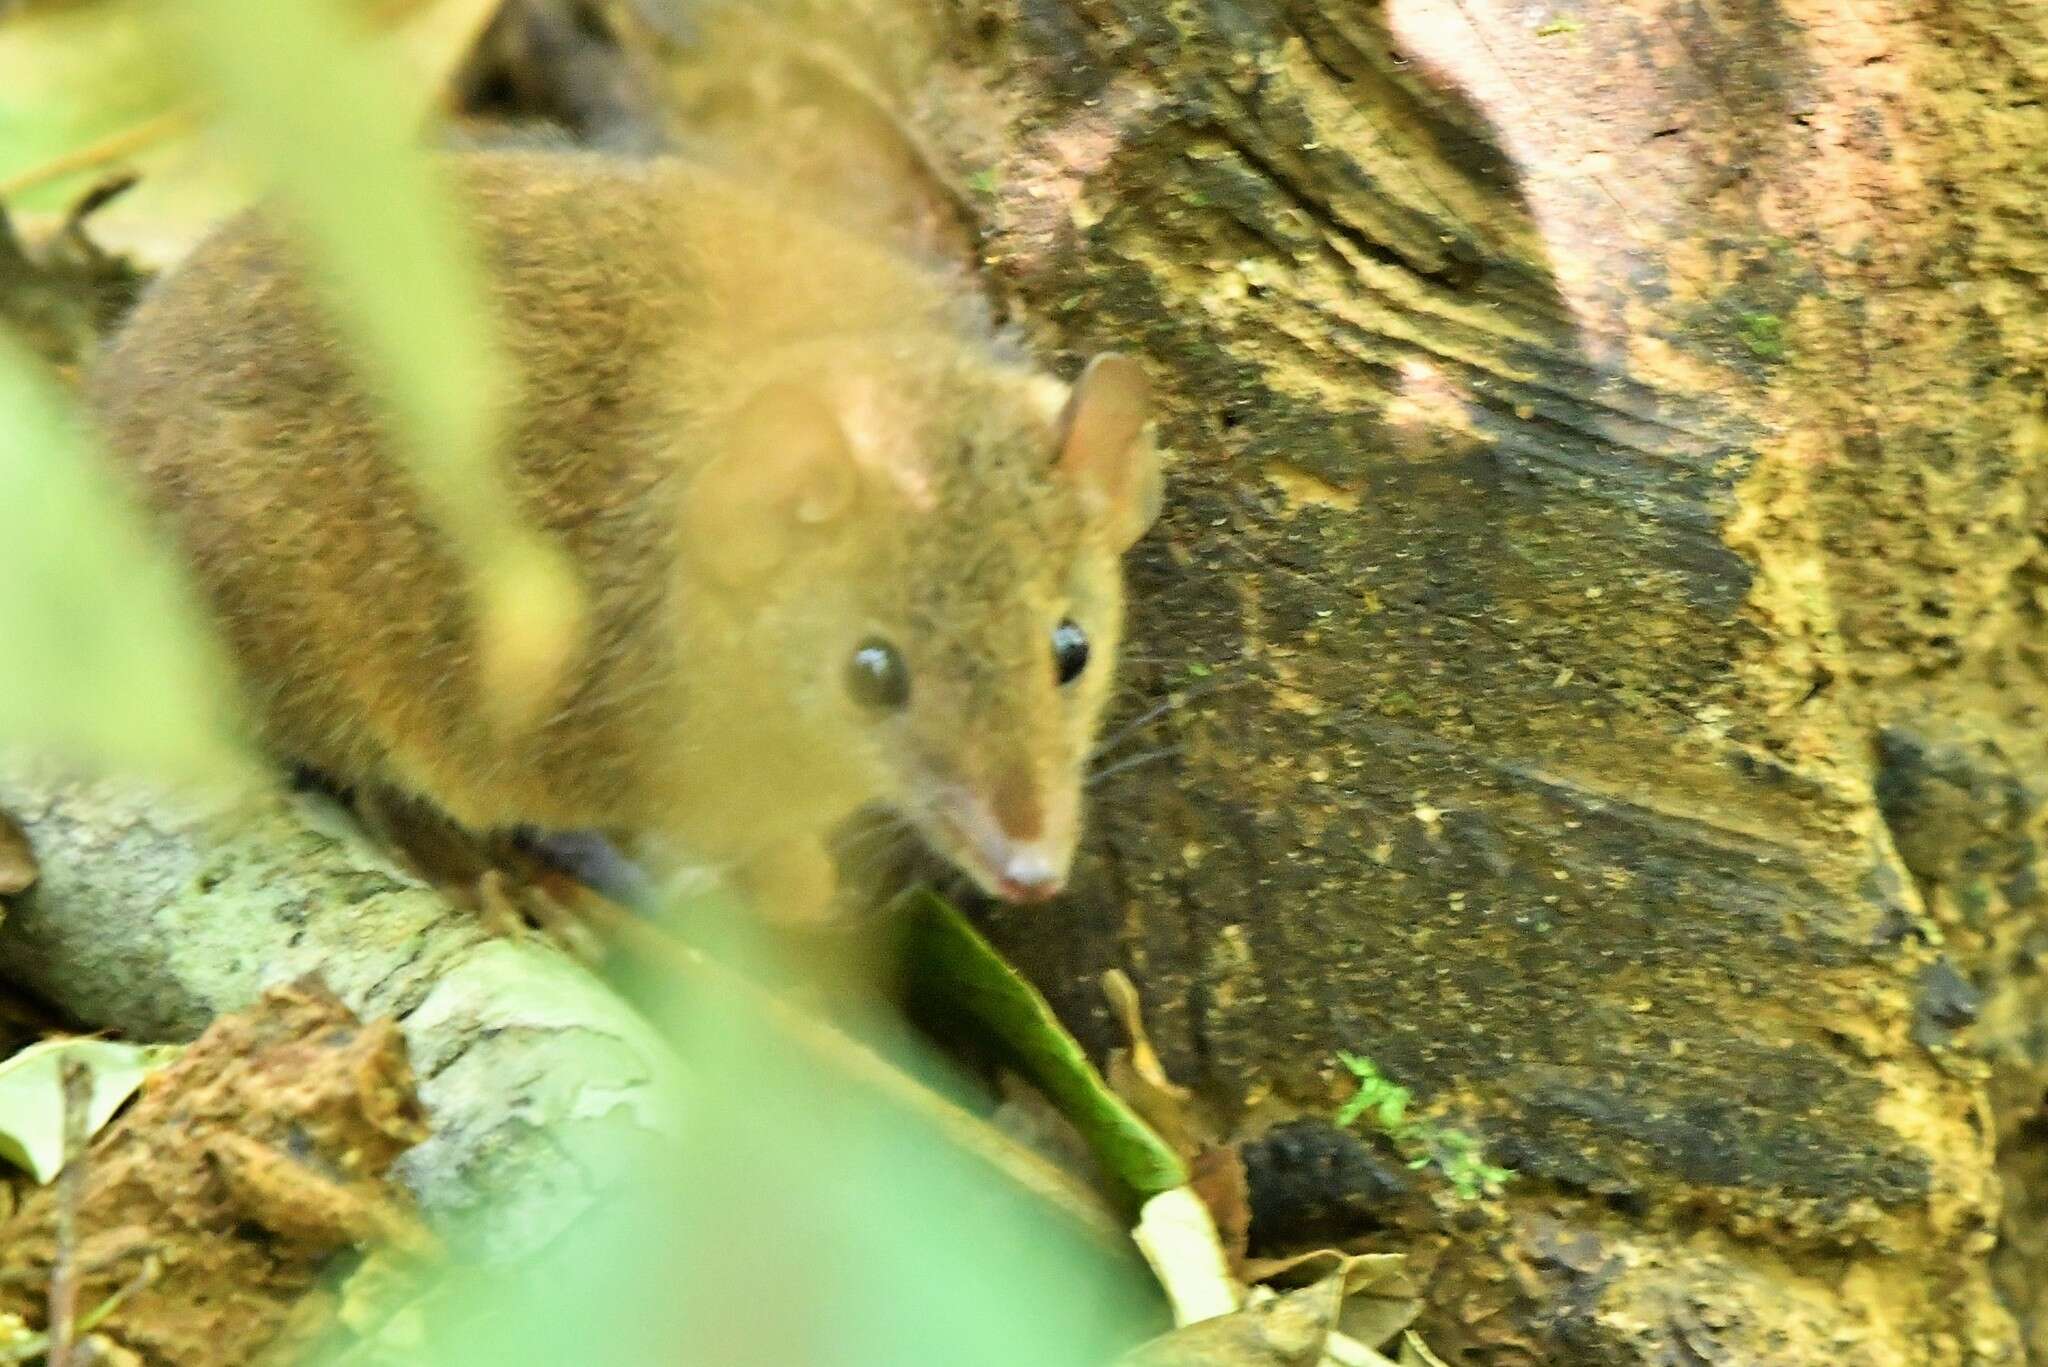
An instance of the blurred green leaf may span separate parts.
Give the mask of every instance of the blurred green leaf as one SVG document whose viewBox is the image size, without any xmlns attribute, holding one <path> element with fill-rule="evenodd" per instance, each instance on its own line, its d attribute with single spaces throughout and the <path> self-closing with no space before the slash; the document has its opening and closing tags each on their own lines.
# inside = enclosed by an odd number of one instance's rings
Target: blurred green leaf
<svg viewBox="0 0 2048 1367">
<path fill-rule="evenodd" d="M 237 764 L 223 738 L 230 694 L 227 674 L 181 581 L 150 541 L 82 432 L 54 380 L 10 336 L 0 335 L 0 623 L 0 744 L 35 746 L 98 762 L 187 777 L 223 775 Z"/>
<path fill-rule="evenodd" d="M 0 199 L 17 210 L 65 211 L 94 182 L 113 173 L 138 173 L 141 182 L 122 198 L 93 215 L 94 241 L 157 269 L 175 263 L 210 227 L 249 204 L 262 182 L 212 133 L 206 113 L 210 95 L 179 64 L 166 61 L 150 0 L 30 0 L 0 17 Z M 402 100 L 396 114 L 414 128 L 435 108 L 450 77 L 502 0 L 354 0 L 353 7 L 374 27 L 374 45 L 396 68 Z"/>
<path fill-rule="evenodd" d="M 1044 999 L 947 901 L 922 889 L 901 899 L 910 943 L 906 954 L 920 997 L 943 1002 L 972 1019 L 1010 1054 L 1014 1062 L 1083 1134 L 1104 1169 L 1127 1188 L 1135 1202 L 1187 1184 L 1190 1175 L 1178 1154 L 1112 1091 Z"/>
<path fill-rule="evenodd" d="M 495 467 L 511 378 L 492 331 L 480 266 L 437 165 L 419 145 L 400 65 L 374 50 L 331 0 L 182 0 L 161 13 L 196 85 L 212 96 L 225 127 L 252 164 L 278 185 L 310 252 L 315 284 L 356 349 L 361 370 L 397 418 L 396 431 L 433 516 L 472 569 L 490 697 L 516 710 L 536 699 L 572 650 L 580 616 L 580 587 L 560 553 L 524 520 Z"/>
<path fill-rule="evenodd" d="M 373 7 L 384 28 L 372 36 L 369 0 L 272 3 L 268 0 L 77 0 L 28 8 L 0 19 L 0 188 L 55 170 L 67 198 L 79 188 L 60 173 L 99 173 L 144 157 L 151 172 L 138 189 L 95 216 L 94 233 L 122 245 L 116 222 L 131 214 L 182 250 L 196 230 L 242 204 L 251 185 L 276 184 L 309 245 L 316 284 L 354 345 L 371 391 L 383 397 L 432 515 L 464 556 L 479 603 L 488 698 L 516 716 L 538 699 L 573 649 L 580 620 L 580 587 L 560 554 L 523 520 L 493 466 L 508 382 L 483 303 L 482 275 L 417 132 L 423 115 L 496 5 L 492 0 L 382 0 Z"/>
<path fill-rule="evenodd" d="M 764 976 L 782 981 L 800 965 L 767 972 L 762 951 L 738 920 L 692 939 L 721 938 L 720 963 L 748 963 L 751 974 L 704 973 L 665 997 L 642 990 L 674 1038 L 687 1067 L 686 1129 L 678 1145 L 646 1160 L 641 1184 L 592 1214 L 523 1269 L 465 1272 L 389 1322 L 423 1322 L 418 1340 L 396 1332 L 387 1351 L 344 1353 L 336 1362 L 474 1367 L 577 1363 L 680 1363 L 743 1367 L 889 1367 L 960 1362 L 978 1367 L 1097 1367 L 1159 1329 L 1162 1309 L 1136 1258 L 1107 1247 L 859 1072 L 839 1069 L 791 1032 L 779 1006 L 747 983 Z"/>
<path fill-rule="evenodd" d="M 436 171 L 419 145 L 398 70 L 376 56 L 331 0 L 181 0 L 161 14 L 164 32 L 176 38 L 194 86 L 209 93 L 238 150 L 282 191 L 307 239 L 326 301 L 346 326 L 432 479 L 477 481 L 496 435 L 493 406 L 506 389 L 506 374 L 485 314 L 481 273 Z"/>
<path fill-rule="evenodd" d="M 178 1047 L 137 1045 L 93 1038 L 80 1037 L 44 1041 L 30 1046 L 0 1062 L 0 1157 L 30 1173 L 38 1182 L 47 1183 L 64 1167 L 64 1065 L 68 1060 L 83 1064 L 91 1076 L 91 1090 L 85 1118 L 87 1135 L 97 1133 L 141 1083 L 146 1074 L 178 1054 Z"/>
<path fill-rule="evenodd" d="M 73 161 L 86 148 L 118 140 L 125 131 L 149 126 L 182 99 L 180 84 L 164 62 L 134 4 L 102 3 L 21 6 L 0 18 L 0 186 L 5 186 L 36 167 Z M 61 207 L 53 200 L 39 207 Z"/>
</svg>

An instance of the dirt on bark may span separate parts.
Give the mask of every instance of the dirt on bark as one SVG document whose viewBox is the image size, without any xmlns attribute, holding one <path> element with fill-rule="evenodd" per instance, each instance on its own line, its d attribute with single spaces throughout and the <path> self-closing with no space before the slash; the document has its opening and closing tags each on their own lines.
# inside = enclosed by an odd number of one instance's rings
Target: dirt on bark
<svg viewBox="0 0 2048 1367">
<path fill-rule="evenodd" d="M 343 1250 L 414 1233 L 406 1197 L 386 1176 L 397 1157 L 426 1135 L 402 1041 L 390 1022 L 361 1023 L 323 987 L 303 983 L 270 991 L 255 1008 L 219 1019 L 174 1063 L 148 1079 L 138 1099 L 88 1148 L 70 1258 L 79 1276 L 78 1313 L 87 1316 L 119 1293 L 122 1298 L 94 1333 L 149 1363 L 199 1366 L 252 1360 L 284 1331 L 306 1336 L 319 1328 L 327 1299 L 313 1293 L 332 1257 Z M 0 1313 L 43 1328 L 50 1270 L 57 1254 L 60 1183 L 32 1190 L 0 1230 Z"/>
</svg>

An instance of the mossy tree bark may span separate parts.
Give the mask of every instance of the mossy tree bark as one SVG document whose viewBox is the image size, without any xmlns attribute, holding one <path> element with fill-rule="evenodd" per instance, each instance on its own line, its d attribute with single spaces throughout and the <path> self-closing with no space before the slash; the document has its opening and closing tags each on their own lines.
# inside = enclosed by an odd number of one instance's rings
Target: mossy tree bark
<svg viewBox="0 0 2048 1367">
<path fill-rule="evenodd" d="M 1996 1253 L 2001 1160 L 2017 1213 L 2048 1206 L 2039 912 L 2044 676 L 2044 429 L 2048 24 L 2023 0 L 1924 5 L 1800 0 L 1536 7 L 1491 0 L 952 0 L 791 7 L 778 82 L 774 44 L 686 69 L 695 117 L 741 130 L 759 113 L 847 128 L 849 107 L 885 106 L 1006 310 L 1054 352 L 1135 349 L 1161 381 L 1174 480 L 1163 525 L 1138 554 L 1130 715 L 1177 700 L 1111 754 L 1175 748 L 1103 783 L 1084 886 L 1058 908 L 990 914 L 997 935 L 1093 1041 L 1113 1042 L 1096 977 L 1113 964 L 1133 972 L 1170 1067 L 1250 1134 L 1284 1113 L 1328 1114 L 1346 1091 L 1335 1051 L 1366 1053 L 1519 1172 L 1504 1202 L 1469 1211 L 1421 1177 L 1400 1197 L 1372 1155 L 1299 1129 L 1261 1161 L 1313 1156 L 1374 1197 L 1345 1225 L 1431 1255 L 1430 1341 L 1454 1363 L 1958 1363 L 2048 1354 L 2043 1242 L 2019 1216 Z"/>
</svg>

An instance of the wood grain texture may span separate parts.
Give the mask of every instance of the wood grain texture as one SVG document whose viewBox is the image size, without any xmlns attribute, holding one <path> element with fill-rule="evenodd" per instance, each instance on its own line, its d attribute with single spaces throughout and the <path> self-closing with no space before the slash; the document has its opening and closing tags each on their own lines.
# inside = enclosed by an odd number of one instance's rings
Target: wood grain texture
<svg viewBox="0 0 2048 1367">
<path fill-rule="evenodd" d="M 1504 1204 L 1474 1214 L 1445 1199 L 1370 1207 L 1357 1229 L 1435 1260 L 1429 1342 L 1459 1363 L 1969 1363 L 2019 1360 L 2002 1286 L 2041 1348 L 2040 1252 L 1990 1255 L 1998 1170 L 2040 1172 L 2041 1000 L 2024 931 L 2040 911 L 2045 231 L 2021 206 L 2048 188 L 2047 41 L 2035 6 L 1649 0 L 1548 11 L 1492 0 L 1317 4 L 1270 0 L 960 0 L 938 8 L 873 0 L 861 7 L 785 3 L 780 22 L 884 91 L 933 183 L 972 206 L 973 261 L 1006 311 L 1053 354 L 1131 347 L 1155 363 L 1173 458 L 1164 524 L 1138 551 L 1127 719 L 1151 717 L 1106 757 L 1172 748 L 1096 790 L 1094 852 L 1076 897 L 1048 909 L 989 910 L 987 925 L 1096 1047 L 1120 1043 L 1096 984 L 1110 966 L 1132 974 L 1169 1070 L 1256 1133 L 1279 1115 L 1330 1113 L 1345 1093 L 1337 1049 L 1367 1054 L 1521 1173 Z M 687 117 L 714 136 L 826 125 L 834 87 L 760 43 L 744 81 L 719 82 L 715 29 L 689 70 Z"/>
</svg>

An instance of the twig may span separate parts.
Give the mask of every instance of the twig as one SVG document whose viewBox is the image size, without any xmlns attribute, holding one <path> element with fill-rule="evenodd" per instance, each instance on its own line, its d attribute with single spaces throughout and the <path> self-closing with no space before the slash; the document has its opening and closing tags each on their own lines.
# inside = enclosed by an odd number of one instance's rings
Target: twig
<svg viewBox="0 0 2048 1367">
<path fill-rule="evenodd" d="M 0 180 L 0 201 L 48 183 L 101 167 L 187 133 L 197 126 L 205 107 L 200 101 L 189 100 Z M 369 9 L 368 21 L 373 29 L 389 29 L 409 20 L 425 6 L 426 0 L 380 0 Z M 0 0 L 1 19 L 25 0 Z"/>
<path fill-rule="evenodd" d="M 145 1256 L 144 1263 L 133 1278 L 112 1293 L 82 1319 L 79 1327 L 87 1333 L 91 1333 L 127 1300 L 153 1283 L 161 1271 L 161 1261 L 154 1252 Z"/>
<path fill-rule="evenodd" d="M 63 1136 L 65 1163 L 57 1178 L 56 1239 L 48 1290 L 48 1367 L 69 1367 L 75 1338 L 78 1279 L 76 1264 L 78 1216 L 84 1181 L 87 1119 L 93 1079 L 89 1067 L 73 1057 L 62 1062 Z"/>
<path fill-rule="evenodd" d="M 128 1299 L 154 1282 L 161 1269 L 161 1260 L 153 1253 L 146 1256 L 143 1266 L 131 1280 L 116 1290 L 80 1321 L 79 1328 L 89 1334 Z M 0 1347 L 0 1364 L 24 1363 L 47 1354 L 46 1364 L 56 1362 L 50 1333 L 31 1335 L 17 1343 Z"/>
<path fill-rule="evenodd" d="M 197 121 L 198 105 L 187 104 L 178 106 L 39 164 L 0 181 L 0 199 L 11 198 L 25 191 L 53 181 L 109 164 L 184 132 Z"/>
</svg>

